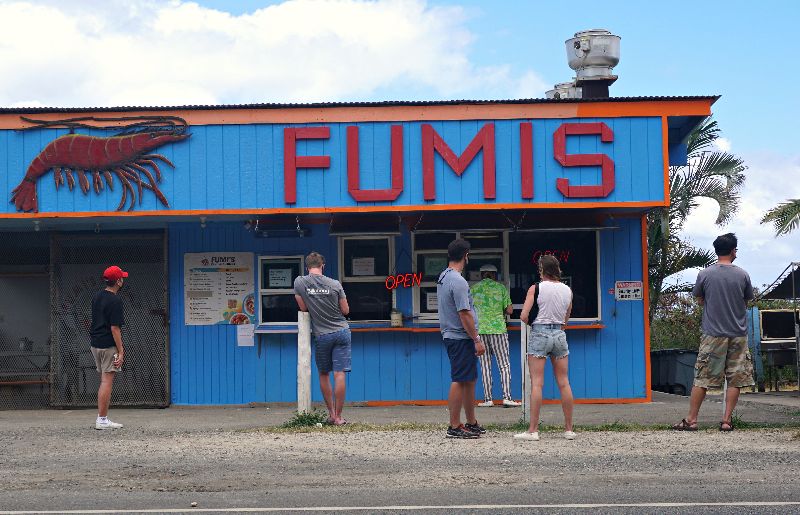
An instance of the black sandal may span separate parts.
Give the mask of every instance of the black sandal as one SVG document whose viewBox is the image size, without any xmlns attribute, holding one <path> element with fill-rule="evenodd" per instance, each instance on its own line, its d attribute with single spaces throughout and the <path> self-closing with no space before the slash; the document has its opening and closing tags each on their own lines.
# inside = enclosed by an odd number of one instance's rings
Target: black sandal
<svg viewBox="0 0 800 515">
<path fill-rule="evenodd" d="M 672 426 L 672 430 L 683 431 L 697 431 L 698 429 L 697 422 L 693 425 L 688 423 L 686 419 L 682 419 L 681 422 Z"/>
<path fill-rule="evenodd" d="M 734 430 L 734 425 L 730 422 L 721 421 L 719 425 L 719 431 L 722 432 L 730 432 Z M 728 427 L 727 429 L 723 427 L 723 426 L 727 425 Z"/>
</svg>

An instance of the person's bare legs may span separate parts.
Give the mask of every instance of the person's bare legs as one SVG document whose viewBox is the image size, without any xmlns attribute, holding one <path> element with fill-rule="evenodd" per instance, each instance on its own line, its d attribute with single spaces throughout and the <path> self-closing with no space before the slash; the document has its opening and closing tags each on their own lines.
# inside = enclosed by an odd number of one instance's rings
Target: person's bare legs
<svg viewBox="0 0 800 515">
<path fill-rule="evenodd" d="M 471 424 L 476 424 L 477 422 L 475 415 L 475 381 L 468 382 L 464 382 L 460 383 L 462 391 L 462 403 L 465 414 L 465 421 Z"/>
<path fill-rule="evenodd" d="M 98 391 L 98 417 L 107 417 L 115 374 L 114 372 L 103 372 L 101 375 L 101 382 Z"/>
<path fill-rule="evenodd" d="M 528 355 L 528 364 L 530 373 L 531 387 L 530 425 L 528 431 L 531 433 L 538 432 L 539 419 L 542 402 L 542 395 L 544 367 L 547 358 L 542 358 Z"/>
<path fill-rule="evenodd" d="M 344 371 L 335 371 L 334 373 L 335 393 L 335 406 L 334 411 L 335 413 L 334 424 L 341 424 L 345 422 L 341 415 L 342 415 L 343 406 L 345 401 L 346 385 L 346 375 Z"/>
<path fill-rule="evenodd" d="M 693 386 L 690 396 L 690 400 L 689 411 L 685 420 L 690 426 L 694 426 L 697 422 L 699 411 L 706 395 L 707 389 L 696 386 Z M 737 393 L 737 400 L 738 398 L 738 391 Z"/>
<path fill-rule="evenodd" d="M 463 391 L 462 383 L 456 382 L 451 382 L 448 398 L 448 406 L 450 417 L 450 427 L 455 428 L 461 425 L 460 418 L 460 414 L 463 404 Z"/>
<path fill-rule="evenodd" d="M 556 381 L 560 391 L 561 401 L 565 424 L 565 431 L 569 432 L 573 430 L 572 418 L 574 401 L 568 377 L 568 356 L 561 358 L 556 358 L 551 356 L 551 361 L 553 368 Z"/>
<path fill-rule="evenodd" d="M 732 427 L 731 424 L 732 418 L 732 414 L 737 404 L 740 392 L 740 388 L 736 387 L 728 387 L 726 391 L 726 403 L 723 421 L 726 424 Z"/>
<path fill-rule="evenodd" d="M 329 413 L 329 422 L 335 422 L 336 418 L 335 405 L 334 405 L 332 388 L 330 380 L 330 373 L 323 373 L 319 372 L 319 379 L 320 389 L 328 411 Z"/>
</svg>

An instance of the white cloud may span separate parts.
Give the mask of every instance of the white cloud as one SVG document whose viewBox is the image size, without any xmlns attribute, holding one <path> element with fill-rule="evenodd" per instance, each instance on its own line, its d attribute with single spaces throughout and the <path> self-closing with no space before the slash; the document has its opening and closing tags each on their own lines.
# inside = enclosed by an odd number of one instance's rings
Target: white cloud
<svg viewBox="0 0 800 515">
<path fill-rule="evenodd" d="M 731 152 L 731 142 L 728 138 L 720 137 L 713 142 L 713 146 L 719 151 L 726 152 Z"/>
<path fill-rule="evenodd" d="M 749 272 L 755 287 L 771 283 L 791 261 L 800 261 L 800 231 L 776 239 L 772 225 L 759 224 L 763 214 L 770 208 L 790 198 L 800 198 L 800 154 L 791 157 L 764 154 L 742 155 L 748 167 L 746 182 L 742 192 L 742 199 L 739 211 L 732 221 L 724 227 L 718 227 L 714 223 L 718 210 L 714 201 L 704 200 L 687 220 L 684 233 L 696 246 L 713 251 L 712 243 L 716 235 L 734 231 L 739 239 L 737 264 Z M 693 281 L 696 276 L 696 271 L 681 274 L 681 280 Z M 673 277 L 670 283 L 679 278 Z"/>
<path fill-rule="evenodd" d="M 100 106 L 370 100 L 381 94 L 400 100 L 417 96 L 423 90 L 425 99 L 484 97 L 489 90 L 494 98 L 542 95 L 547 86 L 532 70 L 516 74 L 507 66 L 480 68 L 470 61 L 470 48 L 475 36 L 466 29 L 467 13 L 457 6 L 429 6 L 425 0 L 339 1 L 292 0 L 238 16 L 184 1 L 158 2 L 148 0 L 68 2 L 0 2 L 0 105 Z"/>
</svg>

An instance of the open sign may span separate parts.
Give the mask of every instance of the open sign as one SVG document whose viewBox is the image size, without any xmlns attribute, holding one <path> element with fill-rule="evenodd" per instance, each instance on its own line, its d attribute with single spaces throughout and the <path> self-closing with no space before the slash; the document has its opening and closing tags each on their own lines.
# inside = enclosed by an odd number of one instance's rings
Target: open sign
<svg viewBox="0 0 800 515">
<path fill-rule="evenodd" d="M 401 287 L 407 288 L 420 285 L 423 275 L 422 273 L 406 273 L 404 274 L 390 275 L 386 278 L 385 285 L 388 290 L 390 290 Z"/>
</svg>

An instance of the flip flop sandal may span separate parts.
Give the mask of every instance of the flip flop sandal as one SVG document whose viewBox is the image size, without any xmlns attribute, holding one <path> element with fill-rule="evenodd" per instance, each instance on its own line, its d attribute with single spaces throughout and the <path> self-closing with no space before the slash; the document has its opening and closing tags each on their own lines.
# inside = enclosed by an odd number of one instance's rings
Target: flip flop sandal
<svg viewBox="0 0 800 515">
<path fill-rule="evenodd" d="M 698 429 L 697 424 L 692 425 L 688 423 L 685 419 L 682 419 L 681 422 L 672 426 L 672 430 L 683 431 L 697 431 Z"/>
<path fill-rule="evenodd" d="M 337 425 L 334 421 L 334 425 L 339 426 L 345 425 L 349 423 L 348 422 L 346 419 L 342 419 L 342 422 L 338 424 Z"/>
<path fill-rule="evenodd" d="M 722 432 L 730 432 L 734 430 L 734 427 L 732 423 L 730 423 L 722 421 L 719 425 L 719 431 Z M 727 424 L 728 428 L 724 428 L 723 426 L 726 426 Z"/>
</svg>

